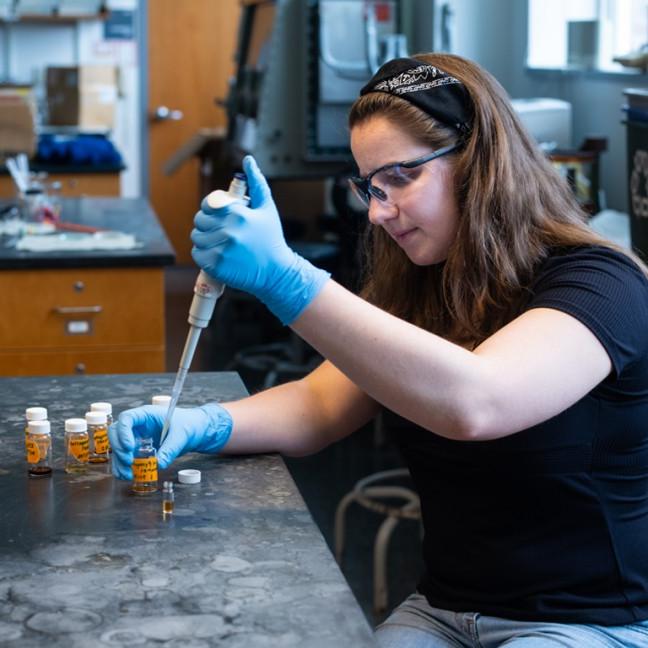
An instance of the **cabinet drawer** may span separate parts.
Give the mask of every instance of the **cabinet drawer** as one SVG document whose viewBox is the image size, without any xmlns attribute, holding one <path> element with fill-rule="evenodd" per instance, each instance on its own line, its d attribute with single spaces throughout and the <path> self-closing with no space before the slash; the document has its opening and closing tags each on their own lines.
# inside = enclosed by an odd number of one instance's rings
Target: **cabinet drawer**
<svg viewBox="0 0 648 648">
<path fill-rule="evenodd" d="M 16 352 L 10 353 L 0 352 L 0 376 L 38 376 L 51 375 L 113 373 L 136 373 L 163 372 L 165 368 L 165 355 L 163 346 L 158 348 L 116 349 L 102 351 L 78 350 L 54 350 L 38 352 Z"/>
<path fill-rule="evenodd" d="M 89 174 L 50 174 L 47 181 L 57 181 L 61 182 L 61 194 L 64 196 L 120 196 L 120 175 L 116 171 L 115 173 Z"/>
<path fill-rule="evenodd" d="M 49 174 L 48 182 L 61 181 L 61 196 L 113 196 L 118 197 L 120 193 L 120 177 L 119 172 L 113 173 L 89 174 Z M 0 179 L 0 197 L 7 198 L 16 198 L 16 188 L 10 176 L 2 175 Z"/>
<path fill-rule="evenodd" d="M 27 349 L 35 350 L 56 347 L 89 348 L 110 345 L 134 346 L 141 345 L 164 345 L 164 280 L 162 269 L 107 268 L 103 269 L 30 270 L 22 271 L 0 271 L 0 297 L 3 315 L 0 319 L 0 351 Z"/>
</svg>

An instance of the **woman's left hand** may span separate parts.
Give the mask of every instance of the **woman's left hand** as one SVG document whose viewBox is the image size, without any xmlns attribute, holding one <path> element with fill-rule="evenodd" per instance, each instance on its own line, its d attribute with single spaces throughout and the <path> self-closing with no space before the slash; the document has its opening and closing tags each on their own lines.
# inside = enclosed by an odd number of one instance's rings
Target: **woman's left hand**
<svg viewBox="0 0 648 648">
<path fill-rule="evenodd" d="M 264 302 L 277 317 L 287 324 L 293 322 L 316 295 L 330 275 L 316 268 L 289 248 L 284 238 L 279 215 L 266 180 L 251 156 L 247 156 L 242 163 L 248 182 L 250 205 L 235 203 L 214 209 L 204 200 L 194 220 L 195 227 L 190 236 L 194 244 L 192 255 L 196 263 L 213 278 L 231 287 L 251 293 Z"/>
</svg>

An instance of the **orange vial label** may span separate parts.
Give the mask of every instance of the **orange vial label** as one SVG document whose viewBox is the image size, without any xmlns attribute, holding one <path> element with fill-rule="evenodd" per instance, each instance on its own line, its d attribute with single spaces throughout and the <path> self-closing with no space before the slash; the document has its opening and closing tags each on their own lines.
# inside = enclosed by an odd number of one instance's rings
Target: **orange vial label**
<svg viewBox="0 0 648 648">
<path fill-rule="evenodd" d="M 93 437 L 94 441 L 94 450 L 96 454 L 103 454 L 108 452 L 110 447 L 107 430 L 105 428 L 99 430 L 95 432 Z"/>
<path fill-rule="evenodd" d="M 146 458 L 137 458 L 132 462 L 133 482 L 157 482 L 158 478 L 157 463 L 156 457 L 148 457 Z"/>
<path fill-rule="evenodd" d="M 78 436 L 80 437 L 70 439 L 68 445 L 68 452 L 78 460 L 78 461 L 84 463 L 89 461 L 89 441 L 87 436 Z"/>
<path fill-rule="evenodd" d="M 29 438 L 26 439 L 27 459 L 28 463 L 33 464 L 37 464 L 40 459 L 40 454 L 39 450 L 38 445 L 34 440 Z"/>
</svg>

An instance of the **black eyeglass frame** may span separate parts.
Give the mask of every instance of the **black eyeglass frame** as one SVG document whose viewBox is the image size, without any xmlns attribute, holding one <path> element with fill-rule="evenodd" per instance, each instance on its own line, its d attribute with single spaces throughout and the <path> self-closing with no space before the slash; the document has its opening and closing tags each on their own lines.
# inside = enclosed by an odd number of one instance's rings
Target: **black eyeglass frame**
<svg viewBox="0 0 648 648">
<path fill-rule="evenodd" d="M 439 149 L 427 155 L 407 161 L 395 162 L 389 163 L 378 168 L 363 177 L 357 176 L 353 176 L 349 178 L 349 182 L 360 194 L 360 198 L 365 197 L 364 203 L 367 207 L 372 196 L 381 201 L 386 201 L 388 197 L 383 190 L 371 184 L 371 179 L 380 172 L 396 167 L 403 167 L 408 169 L 412 169 L 457 150 L 461 146 L 460 142 Z"/>
</svg>

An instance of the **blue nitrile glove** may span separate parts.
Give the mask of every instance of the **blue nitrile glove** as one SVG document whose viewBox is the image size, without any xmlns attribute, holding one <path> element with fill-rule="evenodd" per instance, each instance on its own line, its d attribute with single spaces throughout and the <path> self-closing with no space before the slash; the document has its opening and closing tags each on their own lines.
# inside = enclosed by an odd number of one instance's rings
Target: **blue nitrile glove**
<svg viewBox="0 0 648 648">
<path fill-rule="evenodd" d="M 204 199 L 200 211 L 196 214 L 191 238 L 194 244 L 192 255 L 196 263 L 211 276 L 228 286 L 251 293 L 261 300 L 285 324 L 291 324 L 317 295 L 330 276 L 328 272 L 317 268 L 289 248 L 284 238 L 279 215 L 266 180 L 251 155 L 243 159 L 243 167 L 247 177 L 250 200 L 249 207 L 238 202 L 215 210 Z"/>
<path fill-rule="evenodd" d="M 157 452 L 158 465 L 162 469 L 166 468 L 179 456 L 190 451 L 209 453 L 217 453 L 229 440 L 232 428 L 232 418 L 228 411 L 216 403 L 210 403 L 197 408 L 176 408 L 173 414 L 172 421 L 165 441 Z M 135 437 L 151 437 L 157 449 L 167 410 L 167 407 L 147 405 L 122 412 L 117 421 L 109 427 L 109 436 L 113 454 L 112 464 L 113 474 L 120 479 L 132 480 L 132 465 L 135 447 Z"/>
</svg>

